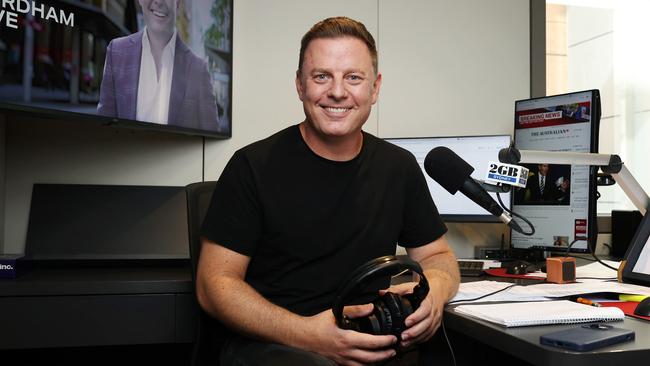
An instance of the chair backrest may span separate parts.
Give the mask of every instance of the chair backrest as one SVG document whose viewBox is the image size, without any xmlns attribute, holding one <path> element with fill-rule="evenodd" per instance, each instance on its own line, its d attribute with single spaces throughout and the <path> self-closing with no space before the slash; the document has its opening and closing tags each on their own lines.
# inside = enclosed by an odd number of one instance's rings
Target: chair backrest
<svg viewBox="0 0 650 366">
<path fill-rule="evenodd" d="M 186 186 L 189 248 L 192 271 L 192 281 L 195 288 L 198 262 L 200 254 L 201 248 L 200 230 L 205 216 L 211 202 L 212 195 L 216 186 L 216 181 L 209 181 L 205 182 L 193 183 Z M 191 365 L 206 365 L 219 366 L 219 361 L 220 348 L 224 337 L 225 329 L 219 322 L 212 318 L 199 307 L 197 301 L 197 306 L 199 314 L 199 320 L 192 359 Z"/>
<path fill-rule="evenodd" d="M 187 206 L 188 231 L 189 247 L 192 270 L 192 276 L 194 282 L 196 279 L 196 272 L 201 249 L 200 230 L 205 216 L 210 204 L 212 195 L 216 185 L 216 181 L 203 182 L 193 183 L 186 186 Z"/>
</svg>

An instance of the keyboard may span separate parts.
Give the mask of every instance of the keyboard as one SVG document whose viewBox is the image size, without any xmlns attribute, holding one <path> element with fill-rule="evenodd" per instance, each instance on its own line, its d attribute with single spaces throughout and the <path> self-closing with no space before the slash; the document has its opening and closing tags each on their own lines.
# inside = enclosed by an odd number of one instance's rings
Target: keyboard
<svg viewBox="0 0 650 366">
<path fill-rule="evenodd" d="M 481 276 L 483 273 L 483 261 L 476 261 L 458 260 L 457 262 L 459 266 L 461 276 Z"/>
</svg>

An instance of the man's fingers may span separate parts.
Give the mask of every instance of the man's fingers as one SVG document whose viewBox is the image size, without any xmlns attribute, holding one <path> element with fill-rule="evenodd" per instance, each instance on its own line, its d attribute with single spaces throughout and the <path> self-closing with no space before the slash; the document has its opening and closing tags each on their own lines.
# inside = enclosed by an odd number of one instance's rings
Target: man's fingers
<svg viewBox="0 0 650 366">
<path fill-rule="evenodd" d="M 380 290 L 380 294 L 385 294 L 386 292 L 390 292 L 402 295 L 409 294 L 413 292 L 413 290 L 414 286 L 418 284 L 415 282 L 408 282 L 404 283 L 391 286 L 388 289 Z"/>
<path fill-rule="evenodd" d="M 347 317 L 352 318 L 357 318 L 366 316 L 371 314 L 374 308 L 374 304 L 364 304 L 362 305 L 353 305 L 344 307 L 343 312 Z"/>
<path fill-rule="evenodd" d="M 356 349 L 375 350 L 389 348 L 397 342 L 397 338 L 393 335 L 374 335 L 366 333 L 357 332 L 352 330 L 342 330 L 344 339 L 344 342 L 349 348 Z"/>
<path fill-rule="evenodd" d="M 410 315 L 405 319 L 405 326 L 410 327 L 420 322 L 426 318 L 426 317 L 431 315 L 432 310 L 430 302 L 426 301 L 423 301 L 418 309 Z"/>
</svg>

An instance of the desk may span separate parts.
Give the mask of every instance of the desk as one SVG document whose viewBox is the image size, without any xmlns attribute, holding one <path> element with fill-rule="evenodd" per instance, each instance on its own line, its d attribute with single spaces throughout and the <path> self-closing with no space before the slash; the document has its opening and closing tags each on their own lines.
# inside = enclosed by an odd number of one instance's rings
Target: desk
<svg viewBox="0 0 650 366">
<path fill-rule="evenodd" d="M 42 348 L 172 343 L 191 343 L 195 338 L 196 314 L 189 263 L 181 265 L 152 266 L 61 268 L 34 268 L 13 280 L 0 280 L 0 323 L 3 330 L 0 334 L 0 350 Z"/>
<path fill-rule="evenodd" d="M 608 366 L 637 363 L 644 360 L 650 359 L 650 322 L 628 317 L 622 322 L 611 323 L 618 327 L 634 330 L 637 338 L 633 341 L 603 348 L 589 352 L 576 352 L 566 351 L 559 348 L 544 346 L 539 343 L 540 335 L 552 332 L 575 327 L 577 325 L 558 325 L 506 328 L 484 321 L 453 312 L 455 305 L 451 305 L 446 308 L 444 315 L 445 328 L 474 340 L 481 345 L 485 345 L 531 364 L 538 365 L 552 365 L 591 366 L 604 365 Z M 449 337 L 453 346 L 455 346 L 453 337 Z M 489 280 L 495 280 L 491 276 Z"/>
</svg>

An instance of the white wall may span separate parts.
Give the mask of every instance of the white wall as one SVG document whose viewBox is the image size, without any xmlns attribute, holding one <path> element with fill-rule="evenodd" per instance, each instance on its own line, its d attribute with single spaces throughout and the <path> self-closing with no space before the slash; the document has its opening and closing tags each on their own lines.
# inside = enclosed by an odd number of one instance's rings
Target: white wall
<svg viewBox="0 0 650 366">
<path fill-rule="evenodd" d="M 514 100 L 529 97 L 529 20 L 528 1 L 514 0 L 434 0 L 393 1 L 389 0 L 332 1 L 300 0 L 237 0 L 234 5 L 233 136 L 230 140 L 206 140 L 205 180 L 217 179 L 227 161 L 235 150 L 303 119 L 302 107 L 295 92 L 294 80 L 301 37 L 316 21 L 329 16 L 344 15 L 363 21 L 376 38 L 379 46 L 379 64 L 384 80 L 378 104 L 366 124 L 365 130 L 382 137 L 413 136 L 468 135 L 511 133 Z M 202 138 L 143 131 L 135 131 L 19 117 L 7 122 L 7 154 L 4 253 L 23 252 L 32 183 L 75 183 L 179 185 L 201 180 Z M 467 242 L 498 246 L 504 229 L 501 225 L 450 225 L 450 240 L 460 256 L 471 256 L 473 251 Z"/>
<path fill-rule="evenodd" d="M 379 0 L 379 31 L 380 67 L 384 75 L 383 88 L 379 104 L 379 134 L 383 137 L 401 137 L 455 135 L 511 134 L 513 129 L 514 100 L 528 98 L 530 94 L 529 33 L 529 1 L 513 0 L 480 1 L 472 0 L 438 1 L 403 1 Z"/>
</svg>

